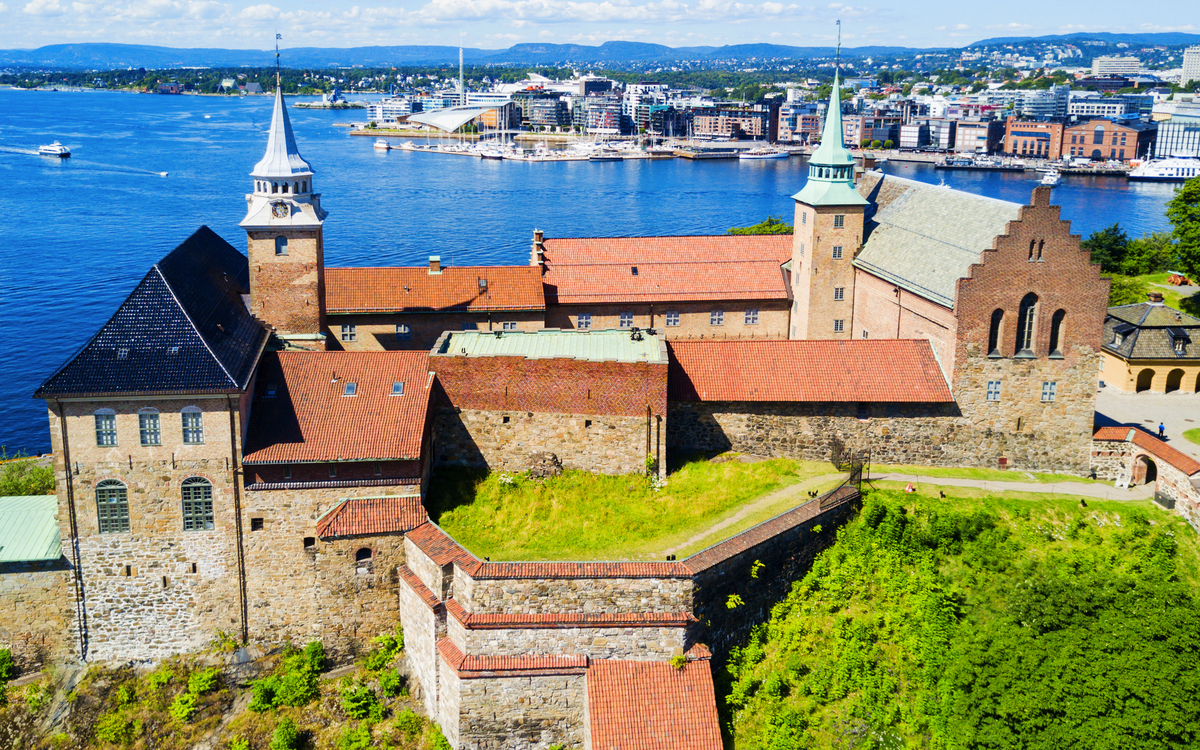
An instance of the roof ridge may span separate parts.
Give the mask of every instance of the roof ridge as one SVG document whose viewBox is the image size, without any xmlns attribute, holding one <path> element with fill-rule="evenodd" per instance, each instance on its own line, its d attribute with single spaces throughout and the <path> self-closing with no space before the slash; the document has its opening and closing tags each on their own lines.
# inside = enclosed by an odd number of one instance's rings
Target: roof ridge
<svg viewBox="0 0 1200 750">
<path fill-rule="evenodd" d="M 216 353 L 206 338 L 200 330 L 187 307 L 183 305 L 167 277 L 160 267 L 161 260 L 152 266 L 152 271 L 155 271 L 162 280 L 172 298 L 210 355 L 218 364 L 221 370 L 235 388 L 240 388 L 238 381 L 229 371 L 224 362 Z"/>
<path fill-rule="evenodd" d="M 1020 207 L 1026 206 L 1027 204 L 1010 201 L 972 193 L 947 186 L 943 186 L 903 177 L 883 173 L 883 179 L 897 181 L 921 189 L 936 189 L 969 198 L 998 203 L 1011 206 Z"/>
</svg>

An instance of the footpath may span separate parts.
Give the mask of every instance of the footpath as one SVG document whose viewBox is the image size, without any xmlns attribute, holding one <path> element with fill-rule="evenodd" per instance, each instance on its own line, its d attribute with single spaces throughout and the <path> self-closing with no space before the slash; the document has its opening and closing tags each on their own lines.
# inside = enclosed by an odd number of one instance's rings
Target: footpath
<svg viewBox="0 0 1200 750">
<path fill-rule="evenodd" d="M 1000 492 L 1007 491 L 1084 496 L 1102 499 L 1126 501 L 1148 499 L 1154 495 L 1154 483 L 1144 484 L 1125 491 L 1100 483 L 1058 482 L 1053 483 L 985 480 L 961 478 L 935 477 L 896 473 L 878 473 L 870 472 L 869 482 L 883 481 L 944 486 L 979 488 L 989 492 Z M 864 483 L 869 479 L 864 477 Z"/>
</svg>

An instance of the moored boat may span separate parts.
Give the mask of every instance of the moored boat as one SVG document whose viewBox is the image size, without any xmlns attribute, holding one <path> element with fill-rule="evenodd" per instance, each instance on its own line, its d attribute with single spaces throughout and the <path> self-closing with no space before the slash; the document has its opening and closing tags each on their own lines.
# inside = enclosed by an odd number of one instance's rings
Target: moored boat
<svg viewBox="0 0 1200 750">
<path fill-rule="evenodd" d="M 1056 169 L 1052 169 L 1044 173 L 1040 181 L 1041 185 L 1050 187 L 1057 186 L 1061 180 L 1061 175 Z"/>
<path fill-rule="evenodd" d="M 597 149 L 588 156 L 589 160 L 596 162 L 622 161 L 624 157 L 618 150 L 609 146 L 605 146 Z"/>
<path fill-rule="evenodd" d="M 380 138 L 376 140 L 374 144 L 374 148 L 378 150 L 389 150 L 392 148 L 390 142 L 385 139 Z"/>
<path fill-rule="evenodd" d="M 1127 180 L 1134 181 L 1184 182 L 1200 175 L 1200 159 L 1184 158 L 1170 158 L 1166 159 L 1149 160 L 1141 164 L 1127 174 Z"/>
<path fill-rule="evenodd" d="M 766 147 L 760 147 L 739 153 L 739 159 L 744 160 L 763 160 L 786 159 L 790 157 L 789 152 L 781 149 Z"/>
</svg>

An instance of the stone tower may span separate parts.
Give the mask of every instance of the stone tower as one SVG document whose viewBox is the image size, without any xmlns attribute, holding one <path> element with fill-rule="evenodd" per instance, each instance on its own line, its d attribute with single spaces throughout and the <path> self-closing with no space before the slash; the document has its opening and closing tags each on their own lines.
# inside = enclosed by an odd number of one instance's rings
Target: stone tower
<svg viewBox="0 0 1200 750">
<path fill-rule="evenodd" d="M 323 254 L 323 220 L 327 216 L 320 203 L 320 195 L 313 191 L 313 170 L 299 153 L 281 91 L 277 84 L 272 120 L 265 154 L 252 170 L 253 192 L 247 195 L 248 213 L 240 224 L 247 232 L 252 314 L 272 328 L 279 338 L 290 347 L 308 349 L 325 349 L 325 296 Z"/>
<path fill-rule="evenodd" d="M 794 197 L 796 203 L 792 262 L 795 304 L 790 335 L 792 339 L 846 339 L 851 338 L 854 282 L 853 259 L 861 246 L 867 201 L 855 190 L 853 156 L 843 143 L 843 128 L 840 104 L 839 77 L 836 72 L 820 145 L 810 158 L 807 184 Z"/>
</svg>

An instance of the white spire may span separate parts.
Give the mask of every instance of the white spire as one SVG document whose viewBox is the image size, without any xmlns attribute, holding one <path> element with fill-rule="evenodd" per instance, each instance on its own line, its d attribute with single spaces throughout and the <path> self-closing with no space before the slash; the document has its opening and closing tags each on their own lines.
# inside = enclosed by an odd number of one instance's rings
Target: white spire
<svg viewBox="0 0 1200 750">
<path fill-rule="evenodd" d="M 281 86 L 277 85 L 273 114 L 265 154 L 250 173 L 253 178 L 268 180 L 278 178 L 311 177 L 313 173 L 311 166 L 303 159 L 299 153 L 282 93 Z"/>
</svg>

